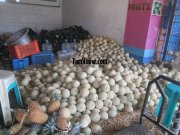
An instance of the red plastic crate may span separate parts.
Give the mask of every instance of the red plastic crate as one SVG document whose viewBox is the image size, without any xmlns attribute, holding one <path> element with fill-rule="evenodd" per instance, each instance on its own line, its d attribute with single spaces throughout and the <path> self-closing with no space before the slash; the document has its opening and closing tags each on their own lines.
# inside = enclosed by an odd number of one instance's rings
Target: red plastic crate
<svg viewBox="0 0 180 135">
<path fill-rule="evenodd" d="M 37 41 L 38 40 L 34 40 L 32 43 L 25 45 L 24 45 L 8 46 L 8 48 L 11 58 L 16 59 L 20 59 L 24 58 L 28 56 L 30 56 L 34 54 L 36 54 L 40 52 L 39 45 Z"/>
</svg>

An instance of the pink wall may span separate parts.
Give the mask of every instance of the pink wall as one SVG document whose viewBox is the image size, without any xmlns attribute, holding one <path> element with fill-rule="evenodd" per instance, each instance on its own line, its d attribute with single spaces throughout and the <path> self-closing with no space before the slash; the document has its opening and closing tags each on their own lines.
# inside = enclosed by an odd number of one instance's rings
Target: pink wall
<svg viewBox="0 0 180 135">
<path fill-rule="evenodd" d="M 161 17 L 157 16 L 151 16 L 150 21 L 148 34 L 147 39 L 146 45 L 146 49 L 155 49 L 156 48 L 156 44 L 157 38 L 160 28 Z M 164 5 L 165 0 L 162 0 L 162 1 Z"/>
<path fill-rule="evenodd" d="M 127 45 L 132 46 L 137 48 L 148 49 L 154 49 L 155 45 L 154 43 L 157 36 L 159 23 L 160 21 L 160 17 L 156 16 L 151 16 L 152 7 L 153 3 L 153 0 L 149 0 L 150 4 L 149 3 L 150 10 L 143 10 L 141 7 L 141 10 L 132 10 L 132 6 L 130 9 L 130 4 L 138 4 L 148 3 L 148 1 L 146 0 L 131 0 L 131 2 L 129 3 L 129 7 L 127 19 L 126 26 L 124 44 Z M 148 8 L 147 4 L 144 8 Z"/>
</svg>

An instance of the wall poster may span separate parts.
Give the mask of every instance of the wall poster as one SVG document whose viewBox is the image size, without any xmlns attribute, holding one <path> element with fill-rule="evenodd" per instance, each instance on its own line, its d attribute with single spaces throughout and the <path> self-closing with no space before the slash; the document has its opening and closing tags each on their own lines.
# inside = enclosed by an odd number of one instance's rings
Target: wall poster
<svg viewBox="0 0 180 135">
<path fill-rule="evenodd" d="M 152 15 L 159 16 L 163 15 L 162 14 L 162 9 L 163 5 L 162 1 L 158 0 L 154 0 L 153 6 L 152 9 Z"/>
</svg>

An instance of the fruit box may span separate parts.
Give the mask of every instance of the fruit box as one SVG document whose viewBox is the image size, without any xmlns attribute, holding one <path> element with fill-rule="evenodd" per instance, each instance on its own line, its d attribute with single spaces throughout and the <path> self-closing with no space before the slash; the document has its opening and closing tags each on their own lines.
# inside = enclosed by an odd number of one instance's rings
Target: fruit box
<svg viewBox="0 0 180 135">
<path fill-rule="evenodd" d="M 39 45 L 37 41 L 38 40 L 34 40 L 32 43 L 25 45 L 24 45 L 8 46 L 9 54 L 10 52 L 10 57 L 14 59 L 20 59 L 24 58 L 28 56 L 30 56 L 34 54 L 36 54 L 40 52 Z"/>
<path fill-rule="evenodd" d="M 54 63 L 54 59 L 55 59 L 54 53 L 50 52 L 46 51 L 48 52 L 41 52 L 37 54 L 31 56 L 31 63 L 34 65 L 42 65 L 48 63 L 54 64 L 52 63 Z"/>
<path fill-rule="evenodd" d="M 22 59 L 14 59 L 11 61 L 12 69 L 18 71 L 16 70 L 21 70 L 29 66 L 29 58 L 24 58 Z"/>
</svg>

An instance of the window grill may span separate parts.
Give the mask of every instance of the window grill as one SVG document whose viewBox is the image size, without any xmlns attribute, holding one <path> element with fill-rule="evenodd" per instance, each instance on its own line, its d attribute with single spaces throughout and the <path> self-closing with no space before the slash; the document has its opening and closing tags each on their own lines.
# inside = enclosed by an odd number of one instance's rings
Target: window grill
<svg viewBox="0 0 180 135">
<path fill-rule="evenodd" d="M 178 53 L 180 50 L 180 0 L 174 0 L 176 1 L 171 1 L 166 8 L 166 10 L 163 23 L 162 26 L 164 30 L 165 28 L 165 37 L 164 39 L 160 38 L 159 37 L 159 41 L 163 42 L 163 44 L 161 47 L 158 43 L 157 45 L 156 52 L 156 61 L 163 61 L 167 63 L 172 62 L 176 59 L 177 55 L 177 51 Z"/>
</svg>

